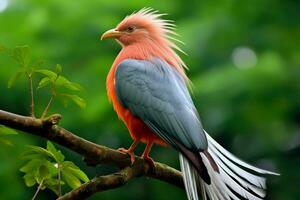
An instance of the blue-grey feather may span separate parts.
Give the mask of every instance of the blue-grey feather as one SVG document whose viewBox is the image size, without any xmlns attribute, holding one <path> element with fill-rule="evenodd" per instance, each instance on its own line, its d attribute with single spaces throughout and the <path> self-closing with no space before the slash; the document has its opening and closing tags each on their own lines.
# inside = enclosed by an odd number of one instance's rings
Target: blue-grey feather
<svg viewBox="0 0 300 200">
<path fill-rule="evenodd" d="M 193 103 L 185 82 L 178 72 L 169 64 L 158 58 L 155 58 L 150 61 L 143 60 L 127 59 L 123 61 L 118 65 L 115 76 L 115 86 L 117 98 L 123 106 L 129 109 L 133 114 L 142 120 L 160 137 L 176 149 L 178 149 L 175 140 L 183 145 L 187 148 L 193 151 L 203 151 L 207 149 L 207 140 L 204 132 L 196 109 Z"/>
</svg>

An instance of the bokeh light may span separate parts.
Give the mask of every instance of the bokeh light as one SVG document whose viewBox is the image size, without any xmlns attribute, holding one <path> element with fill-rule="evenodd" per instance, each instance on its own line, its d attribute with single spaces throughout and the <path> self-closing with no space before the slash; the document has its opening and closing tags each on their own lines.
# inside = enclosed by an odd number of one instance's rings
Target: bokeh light
<svg viewBox="0 0 300 200">
<path fill-rule="evenodd" d="M 251 49 L 248 47 L 238 47 L 234 49 L 232 53 L 232 58 L 234 65 L 238 68 L 243 69 L 250 68 L 255 66 L 257 62 L 257 58 L 255 52 Z"/>
<path fill-rule="evenodd" d="M 2 12 L 6 10 L 8 6 L 9 2 L 8 4 L 8 0 L 0 0 L 0 12 Z"/>
</svg>

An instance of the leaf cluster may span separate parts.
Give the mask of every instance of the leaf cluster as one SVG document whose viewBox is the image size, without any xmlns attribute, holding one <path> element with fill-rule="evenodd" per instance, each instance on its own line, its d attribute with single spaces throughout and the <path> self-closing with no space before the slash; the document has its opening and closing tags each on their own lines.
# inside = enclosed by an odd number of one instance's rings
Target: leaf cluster
<svg viewBox="0 0 300 200">
<path fill-rule="evenodd" d="M 9 79 L 8 84 L 8 88 L 10 88 L 14 85 L 17 80 L 23 77 L 31 79 L 37 77 L 40 79 L 38 85 L 36 89 L 40 89 L 47 88 L 51 95 L 51 102 L 56 97 L 60 99 L 63 105 L 67 106 L 70 101 L 74 103 L 82 109 L 86 107 L 86 103 L 85 100 L 73 92 L 79 92 L 83 91 L 83 87 L 79 84 L 71 81 L 62 75 L 62 67 L 59 63 L 55 66 L 55 70 L 51 70 L 42 68 L 42 63 L 40 62 L 34 65 L 30 65 L 31 57 L 31 51 L 30 47 L 26 45 L 24 46 L 18 46 L 12 49 L 9 49 L 5 47 L 0 45 L 0 51 L 6 51 L 11 57 L 19 66 L 19 70 Z M 45 115 L 49 109 L 47 107 Z M 49 107 L 51 103 L 50 102 Z"/>
<path fill-rule="evenodd" d="M 82 182 L 87 182 L 90 180 L 87 176 L 80 168 L 70 161 L 66 161 L 64 156 L 61 151 L 57 150 L 53 144 L 48 141 L 46 149 L 41 147 L 35 146 L 28 146 L 28 150 L 22 154 L 22 159 L 26 160 L 26 164 L 19 170 L 25 174 L 23 177 L 25 181 L 26 186 L 31 187 L 37 184 L 40 186 L 41 190 L 48 188 L 60 196 L 61 185 L 67 185 L 71 188 L 74 189 L 80 186 Z"/>
<path fill-rule="evenodd" d="M 72 103 L 73 102 L 81 108 L 85 108 L 86 105 L 85 100 L 78 96 L 70 92 L 76 92 L 83 91 L 83 87 L 79 84 L 71 81 L 61 74 L 62 72 L 62 68 L 60 64 L 57 64 L 55 70 L 56 71 L 53 71 L 45 69 L 38 69 L 33 71 L 34 73 L 38 73 L 42 75 L 43 76 L 42 78 L 39 82 L 37 89 L 48 87 L 53 97 L 58 97 L 62 102 L 66 107 L 71 99 Z"/>
</svg>

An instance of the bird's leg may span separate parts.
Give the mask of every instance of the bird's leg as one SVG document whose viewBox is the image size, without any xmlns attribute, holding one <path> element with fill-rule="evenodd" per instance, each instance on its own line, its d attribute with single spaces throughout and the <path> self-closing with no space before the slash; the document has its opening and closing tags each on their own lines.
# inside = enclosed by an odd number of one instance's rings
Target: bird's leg
<svg viewBox="0 0 300 200">
<path fill-rule="evenodd" d="M 146 146 L 144 151 L 142 155 L 142 158 L 149 163 L 150 166 L 153 170 L 155 167 L 154 161 L 149 155 L 149 153 L 153 145 L 153 141 L 149 141 Z"/>
<path fill-rule="evenodd" d="M 118 151 L 129 154 L 131 159 L 131 164 L 133 164 L 135 160 L 135 157 L 134 150 L 139 142 L 141 140 L 136 140 L 136 138 L 128 149 L 123 148 L 119 148 Z"/>
</svg>

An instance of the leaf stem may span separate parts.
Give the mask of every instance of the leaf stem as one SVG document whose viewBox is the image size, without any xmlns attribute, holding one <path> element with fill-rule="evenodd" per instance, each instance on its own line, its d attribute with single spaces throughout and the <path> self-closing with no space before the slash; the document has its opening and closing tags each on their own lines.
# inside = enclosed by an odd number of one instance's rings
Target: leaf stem
<svg viewBox="0 0 300 200">
<path fill-rule="evenodd" d="M 47 114 L 52 102 L 54 98 L 54 95 L 52 95 L 46 107 L 41 116 L 42 120 L 45 116 L 46 117 Z"/>
<path fill-rule="evenodd" d="M 59 180 L 58 185 L 58 192 L 59 198 L 62 194 L 61 187 L 61 166 L 59 162 L 58 164 L 58 182 Z"/>
<path fill-rule="evenodd" d="M 35 119 L 35 111 L 34 106 L 35 108 L 34 101 L 33 88 L 32 73 L 30 73 L 28 74 L 30 89 L 30 93 L 31 101 L 30 106 L 31 114 L 30 112 L 32 118 L 33 116 Z"/>
<path fill-rule="evenodd" d="M 44 179 L 42 179 L 41 182 L 38 187 L 33 197 L 32 196 L 32 200 L 36 200 L 35 199 L 37 196 L 39 192 L 40 191 L 43 184 Z"/>
</svg>

